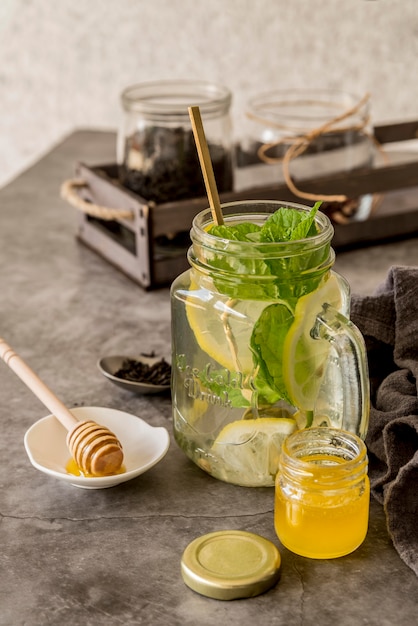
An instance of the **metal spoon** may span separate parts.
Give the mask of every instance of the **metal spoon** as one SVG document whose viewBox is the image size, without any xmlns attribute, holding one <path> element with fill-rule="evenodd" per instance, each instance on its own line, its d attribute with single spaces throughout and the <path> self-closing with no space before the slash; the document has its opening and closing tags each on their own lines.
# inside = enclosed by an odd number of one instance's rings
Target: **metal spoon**
<svg viewBox="0 0 418 626">
<path fill-rule="evenodd" d="M 116 436 L 107 428 L 99 425 L 93 421 L 78 421 L 69 410 L 52 392 L 45 384 L 21 358 L 13 350 L 4 340 L 0 337 L 0 356 L 4 361 L 60 422 L 68 432 L 66 441 L 70 452 L 79 467 L 85 475 L 100 476 L 115 474 L 121 467 L 123 460 L 123 452 L 122 447 Z"/>
</svg>

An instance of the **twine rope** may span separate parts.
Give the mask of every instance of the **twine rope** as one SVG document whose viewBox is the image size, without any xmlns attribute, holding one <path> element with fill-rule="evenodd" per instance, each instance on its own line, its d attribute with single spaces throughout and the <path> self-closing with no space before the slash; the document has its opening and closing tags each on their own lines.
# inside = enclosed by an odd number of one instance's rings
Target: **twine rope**
<svg viewBox="0 0 418 626">
<path fill-rule="evenodd" d="M 314 140 L 325 133 L 333 133 L 351 130 L 363 131 L 364 135 L 369 137 L 372 141 L 376 143 L 375 137 L 365 130 L 370 121 L 369 115 L 363 120 L 357 124 L 351 123 L 345 127 L 340 125 L 340 123 L 352 117 L 366 104 L 370 97 L 370 94 L 366 93 L 357 103 L 351 107 L 320 126 L 309 131 L 290 137 L 286 137 L 270 143 L 265 143 L 258 149 L 257 154 L 262 161 L 268 164 L 273 164 L 281 162 L 285 181 L 290 191 L 295 195 L 306 200 L 334 202 L 346 202 L 348 199 L 346 195 L 327 195 L 315 194 L 303 191 L 296 186 L 290 173 L 290 164 L 292 160 L 303 154 Z M 270 121 L 260 116 L 247 112 L 249 118 L 268 126 L 280 129 L 285 129 L 288 127 Z M 283 157 L 269 157 L 266 152 L 274 147 L 291 142 Z"/>
<path fill-rule="evenodd" d="M 126 219 L 133 219 L 135 213 L 131 210 L 119 209 L 111 208 L 90 202 L 87 201 L 80 197 L 77 190 L 88 186 L 88 183 L 82 179 L 70 179 L 63 182 L 60 189 L 61 197 L 74 207 L 93 217 L 95 217 L 103 220 Z"/>
</svg>

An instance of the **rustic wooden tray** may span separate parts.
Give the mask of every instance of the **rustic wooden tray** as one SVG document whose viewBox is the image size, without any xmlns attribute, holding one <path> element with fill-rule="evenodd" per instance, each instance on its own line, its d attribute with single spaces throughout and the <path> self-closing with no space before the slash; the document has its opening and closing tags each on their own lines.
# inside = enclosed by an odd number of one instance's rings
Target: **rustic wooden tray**
<svg viewBox="0 0 418 626">
<path fill-rule="evenodd" d="M 108 220 L 79 210 L 77 235 L 80 241 L 97 251 L 100 255 L 115 265 L 147 290 L 169 284 L 176 276 L 188 267 L 186 252 L 190 242 L 188 235 L 193 217 L 209 205 L 206 197 L 155 205 L 123 187 L 118 181 L 117 165 L 109 164 L 93 167 L 80 163 L 76 169 L 77 179 L 81 180 L 75 188 L 81 202 L 111 207 L 116 215 Z M 375 137 L 382 145 L 394 142 L 402 142 L 402 149 L 395 162 L 344 174 L 334 175 L 303 181 L 303 191 L 320 194 L 344 194 L 351 198 L 359 198 L 368 194 L 379 195 L 377 209 L 365 221 L 354 217 L 343 224 L 335 223 L 333 246 L 337 249 L 370 245 L 395 238 L 418 235 L 418 153 L 407 152 L 408 140 L 418 138 L 418 121 L 412 121 L 375 127 Z M 257 199 L 272 199 L 301 202 L 290 191 L 285 184 L 266 186 L 255 186 L 241 191 L 221 194 L 221 202 Z M 118 213 L 127 212 L 129 217 L 119 217 Z"/>
</svg>

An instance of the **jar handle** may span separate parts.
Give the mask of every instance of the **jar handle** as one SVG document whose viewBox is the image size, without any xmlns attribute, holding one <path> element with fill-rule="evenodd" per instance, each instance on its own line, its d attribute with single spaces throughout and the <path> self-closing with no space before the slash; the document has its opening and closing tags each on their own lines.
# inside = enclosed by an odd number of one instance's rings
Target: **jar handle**
<svg viewBox="0 0 418 626">
<path fill-rule="evenodd" d="M 340 399 L 334 398 L 333 409 L 340 413 L 339 420 L 342 429 L 352 432 L 364 439 L 367 433 L 370 407 L 370 391 L 367 356 L 364 339 L 359 329 L 347 318 L 330 305 L 325 303 L 321 312 L 317 315 L 315 324 L 311 331 L 311 336 L 316 339 L 324 339 L 330 343 L 337 355 L 337 359 L 334 363 L 338 370 L 338 380 L 341 384 L 341 388 L 335 389 L 335 393 L 340 395 Z M 330 390 L 338 385 L 327 384 L 326 375 L 323 383 L 327 386 L 326 394 L 329 399 Z M 332 358 L 327 366 L 332 368 Z M 321 408 L 317 407 L 315 413 L 320 412 Z"/>
<path fill-rule="evenodd" d="M 88 188 L 88 183 L 81 179 L 68 179 L 62 183 L 60 193 L 61 197 L 74 207 L 82 211 L 88 215 L 104 220 L 127 219 L 133 219 L 135 213 L 131 210 L 126 210 L 102 206 L 86 200 L 81 197 L 79 192 L 81 189 Z"/>
</svg>

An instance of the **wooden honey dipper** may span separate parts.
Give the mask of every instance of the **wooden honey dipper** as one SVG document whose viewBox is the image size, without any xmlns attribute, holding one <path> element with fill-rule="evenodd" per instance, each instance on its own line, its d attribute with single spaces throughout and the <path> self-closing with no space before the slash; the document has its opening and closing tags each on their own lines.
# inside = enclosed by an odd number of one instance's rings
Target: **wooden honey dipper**
<svg viewBox="0 0 418 626">
<path fill-rule="evenodd" d="M 13 350 L 4 340 L 0 337 L 0 356 L 4 361 L 60 422 L 68 432 L 66 442 L 71 455 L 84 475 L 97 477 L 115 474 L 120 470 L 123 460 L 123 452 L 122 447 L 116 436 L 108 429 L 91 420 L 85 421 L 78 421 L 69 410 L 52 392 L 32 370 Z"/>
</svg>

